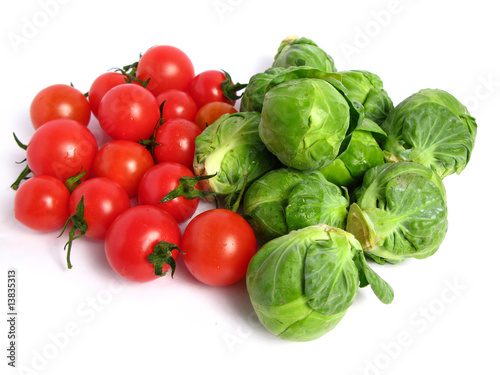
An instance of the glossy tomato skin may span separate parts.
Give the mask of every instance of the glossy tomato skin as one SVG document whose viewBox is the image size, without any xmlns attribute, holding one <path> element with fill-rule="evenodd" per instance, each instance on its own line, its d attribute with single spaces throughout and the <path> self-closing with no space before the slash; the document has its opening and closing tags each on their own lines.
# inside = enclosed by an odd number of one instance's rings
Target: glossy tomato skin
<svg viewBox="0 0 500 375">
<path fill-rule="evenodd" d="M 225 78 L 225 73 L 218 70 L 207 70 L 196 75 L 191 82 L 189 88 L 188 92 L 195 101 L 199 109 L 200 108 L 207 103 L 216 101 L 230 103 L 230 100 L 225 97 L 221 85 Z"/>
<path fill-rule="evenodd" d="M 245 219 L 235 212 L 225 209 L 213 209 L 201 213 L 194 217 L 186 227 L 182 239 L 181 247 L 185 264 L 190 273 L 198 280 L 206 284 L 216 286 L 223 286 L 232 284 L 245 277 L 249 262 L 258 249 L 257 241 L 252 229 Z"/>
<path fill-rule="evenodd" d="M 164 162 L 154 166 L 145 173 L 140 183 L 138 190 L 138 199 L 140 204 L 157 206 L 172 215 L 179 224 L 185 222 L 194 215 L 199 203 L 199 198 L 192 199 L 188 199 L 182 196 L 176 198 L 172 200 L 162 203 L 158 203 L 164 196 L 179 186 L 179 179 L 182 177 L 194 177 L 194 174 L 187 168 L 181 164 L 170 162 Z"/>
<path fill-rule="evenodd" d="M 70 177 L 74 176 L 84 171 L 88 171 L 82 179 L 83 180 L 87 179 L 91 172 L 94 159 L 98 149 L 97 140 L 88 128 L 76 121 L 68 119 L 56 119 L 48 122 L 35 131 L 27 147 L 26 154 L 27 162 L 29 167 L 35 176 L 40 175 L 50 175 L 55 177 L 64 182 Z"/>
<path fill-rule="evenodd" d="M 108 230 L 105 240 L 105 254 L 110 265 L 115 272 L 126 279 L 137 282 L 147 282 L 159 278 L 155 274 L 153 265 L 149 262 L 147 257 L 153 252 L 155 246 L 158 242 L 163 241 L 179 246 L 181 242 L 181 233 L 178 224 L 172 216 L 157 207 L 146 205 L 141 205 L 130 208 L 117 217 Z M 172 253 L 173 258 L 177 259 L 179 253 L 176 249 Z M 163 272 L 167 271 L 171 266 L 163 265 Z"/>
<path fill-rule="evenodd" d="M 74 120 L 85 126 L 89 124 L 91 111 L 89 102 L 82 92 L 69 85 L 61 84 L 56 84 L 47 87 L 36 94 L 30 106 L 30 117 L 34 128 L 37 129 L 50 120 L 65 118 Z"/>
<path fill-rule="evenodd" d="M 22 183 L 16 192 L 14 203 L 14 208 L 15 218 L 24 225 L 34 230 L 44 232 L 56 230 L 62 228 L 69 216 L 68 206 L 70 194 L 64 183 L 52 176 L 41 175 L 33 177 Z"/>
<path fill-rule="evenodd" d="M 69 211 L 70 215 L 76 214 L 78 204 L 83 196 L 84 206 L 84 218 L 88 226 L 85 235 L 90 238 L 99 239 L 104 239 L 109 227 L 116 217 L 130 207 L 130 199 L 126 191 L 115 181 L 104 177 L 96 177 L 88 180 L 77 186 L 70 196 L 69 203 Z"/>
<path fill-rule="evenodd" d="M 126 83 L 125 76 L 118 72 L 105 72 L 97 77 L 90 86 L 88 94 L 88 99 L 92 113 L 97 117 L 100 102 L 106 93 L 112 88 L 121 84 Z"/>
<path fill-rule="evenodd" d="M 111 138 L 117 140 L 128 140 L 137 142 L 141 140 L 150 138 L 160 117 L 160 111 L 155 97 L 146 89 L 139 85 L 126 83 L 114 87 L 109 90 L 100 101 L 98 112 L 98 121 L 103 131 Z"/>
<path fill-rule="evenodd" d="M 184 119 L 177 118 L 168 120 L 157 129 L 155 137 L 156 144 L 153 151 L 157 163 L 166 162 L 173 162 L 181 164 L 193 171 L 193 164 L 195 149 L 195 138 L 202 133 L 201 129 L 194 122 Z"/>
<path fill-rule="evenodd" d="M 115 181 L 122 186 L 130 197 L 135 197 L 141 180 L 146 171 L 155 165 L 152 155 L 145 147 L 135 142 L 123 140 L 115 140 L 107 143 L 98 151 L 94 161 L 93 170 L 94 177 L 106 177 Z"/>
<path fill-rule="evenodd" d="M 163 119 L 166 121 L 170 119 L 180 118 L 192 121 L 195 119 L 198 109 L 198 108 L 194 100 L 190 95 L 183 91 L 174 89 L 170 89 L 160 94 L 156 97 L 159 106 L 163 103 Z"/>
<path fill-rule="evenodd" d="M 214 122 L 223 115 L 226 114 L 236 113 L 237 111 L 231 104 L 223 102 L 210 102 L 201 107 L 198 111 L 194 122 L 198 125 L 201 130 L 203 130 Z"/>
<path fill-rule="evenodd" d="M 157 45 L 146 51 L 141 57 L 138 63 L 136 74 L 137 78 L 143 81 L 149 80 L 147 88 L 156 96 L 169 89 L 177 89 L 183 91 L 187 91 L 190 83 L 194 76 L 194 67 L 189 57 L 181 50 L 173 46 L 165 45 Z"/>
</svg>

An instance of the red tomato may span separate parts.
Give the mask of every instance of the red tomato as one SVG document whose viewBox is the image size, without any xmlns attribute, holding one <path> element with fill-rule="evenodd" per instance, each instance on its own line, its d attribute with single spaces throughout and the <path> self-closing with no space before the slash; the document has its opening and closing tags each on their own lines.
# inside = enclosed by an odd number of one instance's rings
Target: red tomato
<svg viewBox="0 0 500 375">
<path fill-rule="evenodd" d="M 106 177 L 115 181 L 125 189 L 130 198 L 137 195 L 139 184 L 144 174 L 155 164 L 151 153 L 143 146 L 135 142 L 123 140 L 115 140 L 106 144 L 98 151 L 94 161 L 93 170 L 94 177 Z"/>
<path fill-rule="evenodd" d="M 226 78 L 224 72 L 217 70 L 207 70 L 194 77 L 190 84 L 188 92 L 195 101 L 199 109 L 200 108 L 207 103 L 216 101 L 230 103 L 229 99 L 225 97 L 221 84 Z"/>
<path fill-rule="evenodd" d="M 198 107 L 190 95 L 183 91 L 172 89 L 164 92 L 157 96 L 158 106 L 163 103 L 163 119 L 165 120 L 177 118 L 181 118 L 194 121 L 198 110 Z"/>
<path fill-rule="evenodd" d="M 84 211 L 84 219 L 88 226 L 85 236 L 96 239 L 104 239 L 107 231 L 109 227 L 116 217 L 130 207 L 130 200 L 126 191 L 116 182 L 108 178 L 102 177 L 96 177 L 88 180 L 77 186 L 70 196 L 69 201 L 69 214 L 74 216 L 77 212 L 77 207 L 83 195 Z"/>
<path fill-rule="evenodd" d="M 174 218 L 165 211 L 153 206 L 143 205 L 130 208 L 117 217 L 108 230 L 105 240 L 105 254 L 110 265 L 116 273 L 129 280 L 139 282 L 146 282 L 159 278 L 155 273 L 155 266 L 147 259 L 153 252 L 156 245 L 161 241 L 179 246 L 181 239 L 181 233 L 178 225 Z M 175 261 L 179 254 L 179 250 L 172 250 L 170 256 Z M 172 267 L 165 263 L 162 268 L 163 273 Z"/>
<path fill-rule="evenodd" d="M 120 140 L 126 140 L 138 142 L 143 139 L 149 139 L 153 133 L 156 125 L 160 117 L 160 111 L 155 97 L 146 89 L 139 85 L 126 83 L 111 88 L 103 97 L 99 105 L 98 116 L 99 123 L 103 131 L 113 139 Z"/>
<path fill-rule="evenodd" d="M 70 177 L 74 176 L 84 171 L 88 171 L 82 180 L 86 180 L 91 172 L 92 165 L 98 148 L 96 139 L 89 129 L 75 120 L 65 119 L 56 119 L 46 123 L 35 131 L 27 147 L 26 154 L 28 165 L 35 176 L 40 175 L 48 175 L 53 176 L 64 182 Z"/>
<path fill-rule="evenodd" d="M 198 110 L 195 121 L 198 126 L 203 130 L 214 122 L 224 114 L 228 113 L 229 114 L 237 112 L 237 110 L 230 104 L 223 102 L 212 102 L 206 104 Z"/>
<path fill-rule="evenodd" d="M 20 222 L 26 226 L 37 231 L 51 231 L 62 228 L 69 216 L 68 205 L 70 194 L 64 183 L 52 176 L 41 175 L 33 177 L 22 183 L 16 193 L 14 203 L 14 208 L 15 218 Z"/>
<path fill-rule="evenodd" d="M 182 177 L 194 177 L 193 172 L 184 166 L 177 163 L 165 162 L 156 165 L 145 173 L 140 183 L 138 190 L 138 199 L 140 204 L 145 205 L 154 205 L 164 210 L 173 216 L 178 223 L 182 223 L 192 217 L 196 210 L 199 203 L 199 198 L 192 199 L 188 199 L 183 196 L 180 196 L 172 200 L 163 203 L 159 203 L 163 197 L 179 186 L 179 179 Z"/>
<path fill-rule="evenodd" d="M 195 149 L 195 139 L 201 133 L 201 129 L 194 122 L 180 118 L 168 120 L 157 129 L 154 142 L 158 143 L 154 147 L 153 152 L 157 163 L 166 162 L 173 162 L 181 164 L 188 168 L 192 171 Z"/>
<path fill-rule="evenodd" d="M 100 102 L 106 93 L 112 88 L 121 84 L 127 83 L 123 74 L 116 72 L 105 72 L 96 78 L 93 82 L 89 90 L 88 99 L 92 113 L 97 117 Z"/>
<path fill-rule="evenodd" d="M 90 105 L 86 97 L 78 90 L 70 85 L 60 84 L 55 84 L 40 91 L 33 100 L 30 107 L 30 115 L 33 126 L 37 129 L 50 120 L 65 118 L 75 120 L 83 125 L 87 126 L 90 120 Z"/>
<path fill-rule="evenodd" d="M 238 213 L 225 209 L 212 209 L 195 216 L 186 227 L 183 235 L 181 247 L 185 264 L 190 273 L 198 280 L 208 285 L 221 286 L 233 284 L 245 277 L 249 262 L 258 249 L 257 240 L 251 227 Z"/>
<path fill-rule="evenodd" d="M 165 45 L 159 45 L 151 48 L 143 54 L 138 63 L 136 74 L 137 78 L 143 81 L 149 80 L 147 88 L 156 96 L 169 89 L 177 89 L 183 91 L 187 91 L 190 83 L 194 76 L 194 67 L 188 56 L 182 51 L 176 47 Z"/>
</svg>

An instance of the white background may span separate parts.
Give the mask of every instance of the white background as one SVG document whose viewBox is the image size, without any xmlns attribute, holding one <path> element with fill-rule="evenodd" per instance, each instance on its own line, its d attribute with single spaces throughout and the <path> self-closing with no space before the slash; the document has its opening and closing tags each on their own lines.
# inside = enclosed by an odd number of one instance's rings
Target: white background
<svg viewBox="0 0 500 375">
<path fill-rule="evenodd" d="M 496 305 L 499 255 L 498 235 L 498 149 L 500 135 L 497 111 L 500 92 L 499 14 L 491 8 L 491 0 L 462 1 L 410 0 L 321 1 L 217 0 L 165 1 L 27 0 L 4 2 L 0 16 L 1 69 L 0 100 L 1 115 L 0 260 L 0 374 L 107 374 L 189 373 L 248 374 L 277 372 L 288 374 L 314 373 L 355 375 L 402 374 L 491 374 L 498 370 L 500 322 Z M 449 232 L 439 252 L 425 260 L 409 260 L 400 265 L 375 268 L 395 288 L 395 300 L 389 307 L 379 302 L 368 288 L 363 290 L 341 323 L 334 330 L 314 342 L 292 343 L 275 338 L 256 322 L 243 282 L 225 288 L 209 287 L 194 281 L 181 262 L 174 279 L 167 277 L 143 285 L 117 279 L 106 262 L 101 242 L 80 238 L 72 250 L 73 270 L 65 269 L 64 239 L 56 239 L 57 233 L 38 234 L 17 223 L 13 216 L 14 192 L 8 187 L 22 168 L 14 163 L 25 158 L 12 139 L 13 131 L 26 143 L 33 133 L 28 114 L 29 104 L 38 90 L 55 83 L 71 83 L 86 92 L 94 78 L 106 70 L 135 61 L 140 53 L 156 43 L 178 46 L 190 56 L 198 73 L 209 68 L 229 70 L 235 81 L 247 82 L 251 75 L 269 67 L 281 40 L 291 34 L 309 37 L 334 57 L 338 69 L 367 69 L 379 75 L 395 104 L 417 91 L 427 87 L 445 89 L 467 104 L 479 126 L 476 146 L 469 165 L 461 175 L 445 178 L 449 205 Z M 18 279 L 17 371 L 7 367 L 7 269 L 16 268 Z M 89 127 L 97 132 L 98 126 L 94 118 Z"/>
</svg>

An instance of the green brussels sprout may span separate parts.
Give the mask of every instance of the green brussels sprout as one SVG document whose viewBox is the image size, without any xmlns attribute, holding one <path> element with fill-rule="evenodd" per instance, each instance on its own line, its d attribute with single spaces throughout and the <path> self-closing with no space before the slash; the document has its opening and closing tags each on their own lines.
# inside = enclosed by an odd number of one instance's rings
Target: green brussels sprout
<svg viewBox="0 0 500 375">
<path fill-rule="evenodd" d="M 446 192 L 441 179 L 431 169 L 412 162 L 399 162 L 382 164 L 372 168 L 365 173 L 361 187 L 355 191 L 354 197 L 356 202 L 351 205 L 348 216 L 346 230 L 354 234 L 363 247 L 365 253 L 379 263 L 398 263 L 410 257 L 421 259 L 431 256 L 436 252 L 444 239 L 448 228 L 447 213 Z"/>
<path fill-rule="evenodd" d="M 245 112 L 250 112 L 254 111 L 260 113 L 262 110 L 262 106 L 264 98 L 266 86 L 274 77 L 285 70 L 285 68 L 279 67 L 277 68 L 268 68 L 265 72 L 254 74 L 250 79 L 247 86 L 244 91 L 241 98 L 240 105 L 240 111 Z"/>
<path fill-rule="evenodd" d="M 311 68 L 289 68 L 274 78 L 266 87 L 266 92 L 262 109 L 262 116 L 259 128 L 260 137 L 268 149 L 286 166 L 305 171 L 319 169 L 329 164 L 337 157 L 340 147 L 346 136 L 354 130 L 363 117 L 363 109 L 360 103 L 352 101 L 347 97 L 346 90 L 336 78 L 336 73 L 327 73 Z"/>
<path fill-rule="evenodd" d="M 282 41 L 274 58 L 274 61 L 271 67 L 282 67 L 287 68 L 293 66 L 307 66 L 319 69 L 326 72 L 335 72 L 336 70 L 334 62 L 331 56 L 329 55 L 315 43 L 311 39 L 305 38 L 300 38 L 296 36 L 290 36 Z"/>
<path fill-rule="evenodd" d="M 375 123 L 366 117 L 361 124 L 354 130 L 350 136 L 346 138 L 347 147 L 333 162 L 319 170 L 325 176 L 327 180 L 337 185 L 353 189 L 361 183 L 364 173 L 369 169 L 385 162 L 383 151 L 376 139 L 383 139 L 386 133 Z"/>
<path fill-rule="evenodd" d="M 204 130 L 195 140 L 194 171 L 197 176 L 215 176 L 200 182 L 201 188 L 205 190 L 210 190 L 218 194 L 226 195 L 238 192 L 245 186 L 275 167 L 277 160 L 266 148 L 260 139 L 258 132 L 258 126 L 260 122 L 260 114 L 253 112 L 240 112 L 231 114 L 225 114 Z"/>
<path fill-rule="evenodd" d="M 254 255 L 247 270 L 246 283 L 252 305 L 261 323 L 272 333 L 285 340 L 296 341 L 309 341 L 319 338 L 331 330 L 338 324 L 354 301 L 360 287 L 370 285 L 378 298 L 385 303 L 390 303 L 393 298 L 393 289 L 369 267 L 363 255 L 361 246 L 353 235 L 341 229 L 320 224 L 297 230 L 268 242 Z"/>
<path fill-rule="evenodd" d="M 269 172 L 252 183 L 245 194 L 243 202 L 243 212 L 260 242 L 266 242 L 294 230 L 308 226 L 321 223 L 340 228 L 345 228 L 349 202 L 347 192 L 327 180 L 318 172 L 307 172 L 299 171 L 288 168 L 280 168 Z"/>
<path fill-rule="evenodd" d="M 362 70 L 339 71 L 342 77 L 341 81 L 348 91 L 348 95 L 352 100 L 360 102 L 364 107 L 365 117 L 380 125 L 386 118 L 388 114 L 394 107 L 393 102 L 383 87 L 383 83 L 379 76 L 368 71 Z"/>
<path fill-rule="evenodd" d="M 455 173 L 460 174 L 468 163 L 474 146 L 477 129 L 476 121 L 469 113 L 466 107 L 450 94 L 445 91 L 437 89 L 424 89 L 405 99 L 390 112 L 386 120 L 381 126 L 387 134 L 387 139 L 383 147 L 387 154 L 386 158 L 391 161 L 412 161 L 431 168 L 442 178 Z"/>
</svg>

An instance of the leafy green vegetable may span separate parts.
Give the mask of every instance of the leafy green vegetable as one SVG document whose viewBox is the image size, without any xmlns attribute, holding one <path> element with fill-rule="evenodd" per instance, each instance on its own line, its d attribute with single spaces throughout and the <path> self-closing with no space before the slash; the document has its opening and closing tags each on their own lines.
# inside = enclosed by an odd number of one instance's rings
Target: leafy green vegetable
<svg viewBox="0 0 500 375">
<path fill-rule="evenodd" d="M 245 183 L 250 183 L 275 167 L 277 160 L 266 148 L 260 139 L 258 132 L 258 127 L 260 120 L 260 114 L 253 112 L 241 112 L 224 115 L 203 131 L 195 140 L 194 170 L 197 176 L 212 175 L 216 176 L 199 182 L 204 190 L 210 190 L 223 195 L 235 193 L 241 190 Z"/>
<path fill-rule="evenodd" d="M 281 168 L 269 172 L 252 183 L 245 194 L 243 205 L 243 209 L 245 216 L 252 227 L 258 239 L 262 242 L 266 242 L 272 239 L 288 233 L 289 231 L 320 223 L 341 228 L 345 227 L 349 202 L 346 191 L 329 182 L 319 172 L 303 172 L 288 168 Z"/>
<path fill-rule="evenodd" d="M 411 257 L 421 259 L 433 255 L 438 249 L 444 239 L 448 228 L 446 196 L 445 190 L 441 180 L 431 169 L 412 162 L 385 163 L 370 169 L 365 173 L 362 186 L 355 193 L 356 202 L 350 206 L 347 222 L 346 230 L 353 234 L 362 245 L 367 255 L 382 264 L 386 262 L 397 263 Z"/>
<path fill-rule="evenodd" d="M 387 152 L 387 159 L 393 161 L 412 161 L 431 168 L 442 178 L 455 173 L 460 174 L 468 163 L 474 146 L 477 129 L 475 120 L 464 106 L 454 97 L 445 91 L 436 89 L 424 89 L 412 95 L 397 105 L 395 109 L 390 112 L 386 120 L 381 126 L 388 136 L 383 149 Z"/>
<path fill-rule="evenodd" d="M 329 55 L 315 43 L 311 39 L 305 38 L 300 38 L 296 36 L 292 36 L 283 40 L 279 47 L 276 55 L 275 55 L 272 67 L 282 67 L 287 68 L 293 66 L 307 66 L 319 69 L 328 72 L 335 72 L 336 70 L 332 57 Z"/>
<path fill-rule="evenodd" d="M 277 75 L 286 69 L 278 66 L 277 68 L 270 68 L 263 72 L 255 74 L 250 78 L 249 82 L 242 95 L 240 105 L 240 111 L 245 112 L 250 112 L 254 111 L 259 113 L 262 111 L 262 107 L 267 84 Z"/>
<path fill-rule="evenodd" d="M 346 136 L 354 130 L 363 117 L 363 109 L 360 103 L 351 101 L 347 96 L 346 90 L 336 78 L 336 73 L 326 73 L 316 69 L 307 68 L 290 68 L 277 75 L 267 86 L 262 111 L 262 117 L 259 127 L 259 134 L 266 147 L 286 166 L 301 170 L 312 170 L 319 169 L 329 164 L 335 159 Z"/>
<path fill-rule="evenodd" d="M 272 333 L 283 339 L 293 341 L 309 341 L 320 337 L 331 330 L 338 324 L 354 301 L 360 286 L 360 272 L 363 278 L 363 287 L 370 283 L 382 301 L 389 304 L 392 300 L 392 288 L 365 264 L 360 243 L 349 233 L 343 230 L 320 224 L 301 229 L 275 239 L 265 244 L 252 259 L 248 268 L 246 282 L 252 304 L 262 324 Z"/>
<path fill-rule="evenodd" d="M 366 70 L 351 70 L 339 72 L 342 76 L 341 81 L 348 91 L 348 95 L 352 100 L 360 102 L 364 107 L 365 117 L 380 125 L 386 118 L 388 114 L 394 107 L 393 103 L 387 92 L 383 89 L 383 83 L 379 76 Z"/>
<path fill-rule="evenodd" d="M 363 121 L 344 141 L 347 145 L 346 149 L 331 163 L 319 170 L 329 181 L 340 186 L 344 186 L 351 189 L 356 187 L 361 183 L 364 173 L 369 169 L 385 162 L 384 155 L 376 139 L 383 139 L 386 135 L 377 124 L 365 117 Z"/>
</svg>

